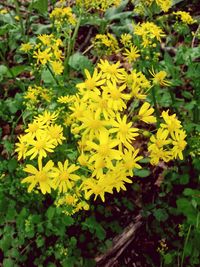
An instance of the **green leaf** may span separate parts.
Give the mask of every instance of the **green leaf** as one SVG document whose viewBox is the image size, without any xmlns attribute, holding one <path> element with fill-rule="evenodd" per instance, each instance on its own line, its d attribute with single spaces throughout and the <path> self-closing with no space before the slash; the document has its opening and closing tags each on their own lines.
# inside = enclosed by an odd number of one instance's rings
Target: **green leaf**
<svg viewBox="0 0 200 267">
<path fill-rule="evenodd" d="M 28 69 L 28 66 L 24 65 L 18 65 L 20 66 L 15 66 L 11 68 L 11 70 L 15 77 L 16 76 L 17 76 Z"/>
<path fill-rule="evenodd" d="M 50 84 L 54 85 L 55 83 L 55 81 L 51 73 L 48 69 L 43 69 L 41 72 L 41 79 L 45 82 L 43 83 Z"/>
<path fill-rule="evenodd" d="M 5 76 L 6 76 L 8 72 L 8 68 L 4 65 L 0 65 L 0 81 L 2 81 Z"/>
<path fill-rule="evenodd" d="M 8 153 L 12 153 L 14 149 L 14 144 L 12 143 L 8 140 L 3 140 L 2 143 L 5 149 Z"/>
<path fill-rule="evenodd" d="M 52 220 L 53 216 L 54 218 L 55 212 L 55 208 L 53 207 L 49 207 L 46 213 L 47 218 L 50 220 Z"/>
<path fill-rule="evenodd" d="M 78 71 L 82 71 L 83 75 L 84 73 L 84 69 L 88 69 L 90 73 L 91 72 L 93 71 L 93 66 L 91 62 L 87 57 L 82 55 L 78 52 L 76 53 L 71 56 L 70 55 L 69 62 L 69 66 Z"/>
<path fill-rule="evenodd" d="M 187 99 L 192 99 L 193 97 L 192 93 L 188 91 L 182 91 L 181 93 L 183 97 L 185 97 Z"/>
<path fill-rule="evenodd" d="M 155 218 L 159 221 L 166 221 L 168 219 L 168 215 L 166 211 L 165 210 L 160 208 L 161 209 L 157 209 L 153 211 L 153 214 Z"/>
<path fill-rule="evenodd" d="M 189 179 L 190 179 L 189 175 L 186 173 L 182 175 L 180 175 L 180 184 L 183 184 L 184 185 L 189 183 Z"/>
<path fill-rule="evenodd" d="M 6 258 L 5 260 L 4 258 L 3 265 L 5 267 L 14 267 L 15 265 L 14 261 L 12 259 L 8 258 Z"/>
<path fill-rule="evenodd" d="M 39 248 L 43 246 L 45 242 L 43 237 L 42 236 L 38 236 L 36 240 L 37 247 Z"/>
<path fill-rule="evenodd" d="M 3 251 L 5 253 L 11 246 L 12 240 L 11 236 L 7 235 L 9 234 L 5 235 L 5 233 L 3 237 L 0 241 L 0 247 Z"/>
<path fill-rule="evenodd" d="M 149 176 L 151 172 L 147 169 L 134 169 L 134 173 L 136 177 L 137 176 L 143 178 L 148 177 Z"/>
<path fill-rule="evenodd" d="M 142 159 L 138 161 L 141 163 L 149 163 L 150 162 L 150 158 L 148 157 L 144 157 L 146 158 L 142 158 Z"/>
<path fill-rule="evenodd" d="M 166 253 L 164 256 L 164 262 L 165 264 L 169 264 L 172 263 L 172 259 L 173 259 L 172 255 L 170 253 Z"/>
<path fill-rule="evenodd" d="M 48 0 L 36 0 L 33 4 L 33 8 L 34 8 L 39 11 L 39 13 L 43 14 L 48 12 Z"/>
<path fill-rule="evenodd" d="M 122 12 L 125 8 L 128 3 L 128 0 L 123 0 L 125 1 L 121 1 L 121 4 L 119 6 L 110 8 L 106 10 L 108 11 L 105 12 L 105 18 L 108 20 L 112 20 L 115 15 L 117 15 L 117 14 Z"/>
<path fill-rule="evenodd" d="M 74 219 L 72 217 L 68 216 L 64 216 L 62 220 L 62 222 L 65 226 L 69 226 L 73 224 L 74 223 Z"/>
<path fill-rule="evenodd" d="M 17 168 L 18 164 L 17 160 L 13 158 L 14 159 L 10 159 L 8 162 L 8 166 L 7 164 L 8 170 L 10 172 L 12 172 Z"/>
</svg>

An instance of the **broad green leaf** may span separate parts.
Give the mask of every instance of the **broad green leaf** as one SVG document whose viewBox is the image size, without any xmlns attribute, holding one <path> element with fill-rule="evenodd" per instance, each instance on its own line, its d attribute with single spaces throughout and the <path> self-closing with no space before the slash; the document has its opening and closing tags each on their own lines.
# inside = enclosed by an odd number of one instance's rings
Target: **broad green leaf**
<svg viewBox="0 0 200 267">
<path fill-rule="evenodd" d="M 12 267 L 16 266 L 14 261 L 10 258 L 7 258 L 3 260 L 3 266 L 6 267 Z"/>
<path fill-rule="evenodd" d="M 85 56 L 84 56 L 78 52 L 76 53 L 71 56 L 70 55 L 69 62 L 69 66 L 76 70 L 77 71 L 82 71 L 82 73 L 84 73 L 84 69 L 88 69 L 90 73 L 91 72 L 93 71 L 93 66 L 90 60 Z"/>
<path fill-rule="evenodd" d="M 28 67 L 30 71 L 30 68 L 28 66 L 24 65 L 18 65 L 20 66 L 15 66 L 11 68 L 11 70 L 15 77 L 16 76 L 17 76 L 28 69 Z"/>
<path fill-rule="evenodd" d="M 48 0 L 36 0 L 35 2 L 34 0 L 33 7 L 34 8 L 39 11 L 39 13 L 43 14 L 48 12 Z"/>
<path fill-rule="evenodd" d="M 45 82 L 43 83 L 50 84 L 54 85 L 56 83 L 51 73 L 48 69 L 43 69 L 41 73 L 41 79 Z"/>
</svg>

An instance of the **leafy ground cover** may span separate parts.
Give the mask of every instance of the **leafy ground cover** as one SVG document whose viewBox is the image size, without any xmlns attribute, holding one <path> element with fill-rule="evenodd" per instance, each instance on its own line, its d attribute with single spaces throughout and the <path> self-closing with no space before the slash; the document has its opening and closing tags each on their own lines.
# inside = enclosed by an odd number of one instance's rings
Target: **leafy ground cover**
<svg viewBox="0 0 200 267">
<path fill-rule="evenodd" d="M 103 1 L 56 1 L 38 0 L 26 1 L 10 0 L 0 4 L 0 121 L 1 127 L 0 162 L 0 258 L 1 266 L 73 266 L 200 266 L 200 260 L 200 190 L 199 186 L 200 174 L 200 67 L 199 63 L 200 51 L 199 43 L 200 33 L 198 7 L 198 1 L 145 0 L 141 1 L 115 0 Z"/>
</svg>

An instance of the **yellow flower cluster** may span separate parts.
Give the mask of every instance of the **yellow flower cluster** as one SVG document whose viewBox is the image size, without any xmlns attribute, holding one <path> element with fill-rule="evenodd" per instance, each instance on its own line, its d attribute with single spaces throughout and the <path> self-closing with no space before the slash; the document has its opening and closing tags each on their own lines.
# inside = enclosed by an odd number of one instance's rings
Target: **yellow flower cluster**
<svg viewBox="0 0 200 267">
<path fill-rule="evenodd" d="M 20 52 L 21 51 L 26 53 L 33 49 L 33 43 L 32 45 L 29 41 L 28 43 L 23 43 L 20 48 Z"/>
<path fill-rule="evenodd" d="M 99 55 L 110 55 L 114 53 L 118 53 L 116 52 L 119 51 L 119 47 L 117 39 L 111 34 L 109 33 L 105 34 L 97 34 L 93 40 L 93 44 L 95 49 Z"/>
<path fill-rule="evenodd" d="M 157 41 L 161 42 L 161 38 L 165 36 L 165 34 L 161 28 L 152 22 L 144 22 L 137 24 L 134 28 L 134 34 L 140 36 L 141 36 L 143 43 L 142 41 L 142 45 L 145 47 L 150 46 L 154 43 L 153 42 Z"/>
<path fill-rule="evenodd" d="M 85 198 L 88 199 L 91 195 L 100 196 L 103 202 L 105 199 L 105 193 L 113 193 L 114 188 L 119 192 L 120 189 L 126 190 L 125 183 L 132 183 L 133 169 L 142 167 L 137 163 L 143 157 L 138 155 L 140 150 L 134 147 L 134 142 L 139 134 L 139 130 L 128 117 L 124 112 L 127 108 L 127 104 L 130 99 L 135 99 L 137 92 L 132 93 L 138 86 L 138 92 L 143 88 L 150 85 L 145 85 L 146 79 L 140 72 L 139 76 L 136 72 L 127 73 L 124 68 L 120 67 L 120 62 L 112 63 L 102 59 L 95 69 L 92 75 L 85 69 L 86 80 L 84 82 L 77 84 L 78 92 L 75 96 L 57 99 L 61 103 L 66 103 L 71 112 L 70 116 L 71 126 L 71 132 L 79 139 L 78 146 L 80 155 L 78 159 L 79 163 L 83 168 L 87 169 L 90 176 L 82 182 L 80 189 L 85 192 Z M 154 109 L 150 107 L 150 103 L 144 102 L 138 112 L 134 114 L 137 121 L 142 121 L 146 123 L 155 123 L 156 119 L 153 115 Z M 134 81 L 138 76 L 138 85 Z"/>
<path fill-rule="evenodd" d="M 135 8 L 134 11 L 139 12 L 137 13 L 141 14 L 145 13 L 146 9 L 149 8 L 152 4 L 156 3 L 157 6 L 164 12 L 168 12 L 168 11 L 172 5 L 172 0 L 142 0 L 140 1 L 135 0 L 131 1 L 135 4 Z"/>
<path fill-rule="evenodd" d="M 72 9 L 69 7 L 62 6 L 60 7 L 55 7 L 50 14 L 50 19 L 52 19 L 58 28 L 62 27 L 65 24 L 69 24 L 75 27 L 76 21 L 75 15 L 72 13 Z"/>
<path fill-rule="evenodd" d="M 130 34 L 125 33 L 121 35 L 120 38 L 120 43 L 125 47 L 130 47 L 132 43 L 132 35 Z"/>
<path fill-rule="evenodd" d="M 24 99 L 25 99 L 24 103 L 28 109 L 30 109 L 37 108 L 38 104 L 43 104 L 44 102 L 48 102 L 48 104 L 51 100 L 53 95 L 53 91 L 49 88 L 49 89 L 39 86 L 33 85 L 35 86 L 29 86 L 27 90 L 24 94 Z"/>
<path fill-rule="evenodd" d="M 88 10 L 94 9 L 102 11 L 106 11 L 109 8 L 113 6 L 117 6 L 119 5 L 121 1 L 119 0 L 92 0 L 94 1 L 86 0 L 77 0 L 76 3 L 76 5 L 78 5 Z"/>
<path fill-rule="evenodd" d="M 175 114 L 171 115 L 168 115 L 169 111 L 163 111 L 161 117 L 163 118 L 164 122 L 165 123 L 161 123 L 160 127 L 155 135 L 152 135 L 150 139 L 150 143 L 148 147 L 148 152 L 149 150 L 151 160 L 151 164 L 156 165 L 161 159 L 162 161 L 167 162 L 173 159 L 177 159 L 178 158 L 182 160 L 183 156 L 182 152 L 185 148 L 187 143 L 185 142 L 186 135 L 185 131 L 182 129 L 181 122 L 177 119 Z"/>
<path fill-rule="evenodd" d="M 119 44 L 117 40 L 112 34 L 108 33 L 106 34 L 97 34 L 93 40 L 93 44 L 95 49 L 96 50 L 98 55 L 108 55 L 117 54 L 117 53 L 122 51 L 122 53 L 125 59 L 130 63 L 136 61 L 139 56 L 140 56 L 138 48 L 134 45 L 131 43 L 132 37 L 130 34 L 122 34 L 120 39 L 120 43 L 124 46 L 121 48 L 119 48 Z"/>
<path fill-rule="evenodd" d="M 45 111 L 43 115 L 38 115 L 33 121 L 32 123 L 28 124 L 28 128 L 25 131 L 26 134 L 18 137 L 19 141 L 16 145 L 17 147 L 15 151 L 18 153 L 18 160 L 23 159 L 30 157 L 31 160 L 37 158 L 40 160 L 47 157 L 47 152 L 53 152 L 55 148 L 58 144 L 62 144 L 62 142 L 65 138 L 63 135 L 63 128 L 55 123 L 56 118 L 58 117 L 58 113 Z"/>
<path fill-rule="evenodd" d="M 182 22 L 188 24 L 192 24 L 196 23 L 196 19 L 195 21 L 188 12 L 182 11 L 176 11 L 178 12 L 173 12 L 173 14 L 180 18 Z"/>
<path fill-rule="evenodd" d="M 168 12 L 168 11 L 172 5 L 173 1 L 172 3 L 172 0 L 155 0 L 156 4 L 159 6 L 162 11 L 167 12 Z"/>
<path fill-rule="evenodd" d="M 63 71 L 64 68 L 62 58 L 63 60 L 63 53 L 62 49 L 63 45 L 62 40 L 59 38 L 54 38 L 53 34 L 48 35 L 44 34 L 37 36 L 37 38 L 40 42 L 35 46 L 33 56 L 37 61 L 37 64 L 46 65 L 46 64 L 50 64 L 51 68 L 55 75 L 61 75 Z"/>
</svg>

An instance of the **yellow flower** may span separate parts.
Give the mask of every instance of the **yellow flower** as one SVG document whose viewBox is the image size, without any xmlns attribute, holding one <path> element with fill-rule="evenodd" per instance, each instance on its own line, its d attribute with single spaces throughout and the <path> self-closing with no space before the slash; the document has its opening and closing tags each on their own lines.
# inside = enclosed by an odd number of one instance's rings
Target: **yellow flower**
<svg viewBox="0 0 200 267">
<path fill-rule="evenodd" d="M 79 102 L 77 98 L 76 98 L 73 104 L 74 105 L 69 107 L 72 112 L 73 113 L 69 116 L 73 119 L 75 119 L 79 120 L 85 116 L 87 110 L 87 106 L 86 103 L 82 102 Z"/>
<path fill-rule="evenodd" d="M 20 51 L 26 52 L 26 53 L 30 51 L 33 47 L 33 45 L 32 44 L 28 42 L 28 43 L 21 44 L 20 49 Z"/>
<path fill-rule="evenodd" d="M 44 45 L 49 46 L 50 46 L 53 36 L 52 34 L 48 35 L 46 34 L 42 34 L 37 37 Z"/>
<path fill-rule="evenodd" d="M 64 69 L 64 67 L 61 61 L 51 61 L 51 65 L 52 69 L 56 76 L 57 75 L 61 75 Z"/>
<path fill-rule="evenodd" d="M 110 125 L 113 127 L 108 131 L 111 133 L 117 133 L 117 139 L 118 139 L 127 147 L 131 147 L 131 145 L 130 145 L 132 140 L 135 140 L 135 137 L 139 135 L 137 132 L 140 130 L 137 128 L 133 128 L 132 126 L 132 122 L 127 123 L 127 117 L 125 114 L 122 119 L 118 113 L 116 116 L 116 120 L 112 119 L 110 121 Z"/>
<path fill-rule="evenodd" d="M 68 96 L 64 96 L 58 97 L 57 102 L 64 104 L 67 104 L 73 101 L 74 99 L 75 101 L 75 96 L 73 95 L 66 95 Z"/>
<path fill-rule="evenodd" d="M 45 166 L 43 168 L 42 163 L 42 161 L 38 160 L 38 165 L 39 169 L 37 169 L 33 166 L 29 164 L 24 168 L 24 171 L 30 174 L 30 175 L 25 178 L 20 182 L 23 183 L 30 183 L 29 187 L 28 188 L 28 192 L 31 192 L 36 185 L 39 184 L 39 188 L 43 194 L 50 193 L 51 193 L 51 189 L 54 189 L 55 186 L 52 179 L 55 175 L 52 171 L 54 164 L 52 160 L 49 160 Z"/>
<path fill-rule="evenodd" d="M 80 168 L 74 164 L 73 164 L 69 166 L 69 163 L 66 159 L 63 165 L 61 162 L 58 162 L 58 168 L 54 168 L 55 174 L 54 179 L 55 187 L 58 188 L 58 189 L 60 193 L 63 192 L 63 193 L 67 192 L 68 189 L 72 189 L 73 185 L 74 187 L 75 181 L 76 181 L 80 179 L 80 176 L 79 176 L 73 173 Z"/>
<path fill-rule="evenodd" d="M 129 47 L 131 45 L 132 35 L 128 34 L 124 33 L 126 34 L 122 34 L 120 37 L 120 41 L 125 47 Z"/>
<path fill-rule="evenodd" d="M 175 131 L 179 130 L 182 126 L 181 127 L 181 122 L 176 118 L 176 114 L 170 115 L 168 114 L 169 110 L 165 111 L 163 111 L 161 117 L 164 119 L 165 123 L 161 123 L 160 127 L 165 128 L 169 131 L 170 134 L 174 132 Z"/>
<path fill-rule="evenodd" d="M 154 149 L 149 151 L 150 153 L 150 159 L 151 157 L 150 163 L 153 165 L 157 165 L 161 159 L 162 160 L 165 162 L 167 162 L 171 160 L 172 159 L 171 152 L 171 151 L 164 150 L 163 148 L 160 148 L 156 146 L 155 145 Z"/>
<path fill-rule="evenodd" d="M 113 82 L 119 82 L 124 79 L 125 71 L 125 69 L 123 68 L 118 68 L 120 67 L 120 63 L 118 60 L 118 62 L 114 64 L 110 64 L 107 60 L 102 61 L 104 60 L 100 59 L 100 63 L 98 63 L 98 67 L 100 68 L 102 75 L 103 80 L 105 77 L 107 80 L 111 80 Z"/>
<path fill-rule="evenodd" d="M 59 125 L 54 124 L 56 125 L 51 125 L 47 127 L 48 134 L 52 139 L 53 141 L 54 139 L 54 144 L 56 145 L 61 144 L 64 142 L 62 141 L 66 139 L 63 135 L 63 127 L 62 127 Z"/>
<path fill-rule="evenodd" d="M 95 69 L 93 74 L 92 77 L 87 69 L 85 69 L 86 80 L 82 83 L 77 84 L 76 86 L 79 90 L 79 91 L 82 95 L 83 93 L 85 98 L 89 98 L 90 96 L 90 92 L 93 91 L 94 91 L 99 95 L 100 93 L 98 89 L 98 87 L 104 84 L 105 83 L 105 79 L 101 79 L 101 75 L 95 67 Z M 86 93 L 83 92 L 85 91 Z"/>
<path fill-rule="evenodd" d="M 153 76 L 152 81 L 153 79 L 153 84 L 157 85 L 166 86 L 170 86 L 171 84 L 172 83 L 166 80 L 165 79 L 167 75 L 168 74 L 164 71 L 161 71 L 157 73 L 155 73 L 155 72 L 152 68 L 152 72 L 151 70 L 149 71 L 152 76 Z"/>
<path fill-rule="evenodd" d="M 97 196 L 100 196 L 102 201 L 104 202 L 105 200 L 105 196 L 104 196 L 106 192 L 108 192 L 112 193 L 111 189 L 109 192 L 105 187 L 105 185 L 100 178 L 98 181 L 92 178 L 88 178 L 81 186 L 81 188 L 84 192 L 85 190 L 85 198 L 88 199 L 89 199 L 92 194 L 96 195 L 95 196 L 94 200 L 96 200 Z"/>
<path fill-rule="evenodd" d="M 160 7 L 162 11 L 167 12 L 168 12 L 168 11 L 172 5 L 172 0 L 156 0 L 156 4 Z"/>
<path fill-rule="evenodd" d="M 135 26 L 134 27 L 134 34 L 141 36 L 143 41 L 142 45 L 145 47 L 151 45 L 153 40 L 155 39 L 161 42 L 161 38 L 165 36 L 165 34 L 162 30 L 162 29 L 152 22 L 143 22 L 141 25 L 140 23 Z"/>
<path fill-rule="evenodd" d="M 45 127 L 44 123 L 42 122 L 41 122 L 34 120 L 32 123 L 28 124 L 28 128 L 24 131 L 28 134 L 29 137 L 29 135 L 33 138 L 35 137 L 37 132 L 40 130 L 44 129 Z"/>
<path fill-rule="evenodd" d="M 130 183 L 132 183 L 132 179 L 131 181 L 130 177 L 126 177 L 128 176 L 125 169 L 121 163 L 122 162 L 118 162 L 113 170 L 109 170 L 104 177 L 104 184 L 105 182 L 107 192 L 111 191 L 112 192 L 115 187 L 117 192 L 119 192 L 122 188 L 122 190 L 126 190 L 126 188 L 124 184 L 125 182 Z"/>
<path fill-rule="evenodd" d="M 24 136 L 20 135 L 18 138 L 19 142 L 17 144 L 16 142 L 16 147 L 15 152 L 19 153 L 18 154 L 18 160 L 22 159 L 20 158 L 25 159 L 25 157 L 27 150 L 28 146 L 27 144 L 27 140 L 26 136 Z"/>
<path fill-rule="evenodd" d="M 142 156 L 138 156 L 139 150 L 139 149 L 134 150 L 134 148 L 130 149 L 126 149 L 124 150 L 122 158 L 123 158 L 123 162 L 122 166 L 128 174 L 129 174 L 132 178 L 134 174 L 133 171 L 134 167 L 136 169 L 141 169 L 141 166 L 136 162 L 143 158 Z"/>
<path fill-rule="evenodd" d="M 117 86 L 116 82 L 114 80 L 113 82 L 107 81 L 107 85 L 102 87 L 103 90 L 108 97 L 107 98 L 108 103 L 108 107 L 114 110 L 115 111 L 121 111 L 126 108 L 126 105 L 125 100 L 129 100 L 131 97 L 130 95 L 126 93 L 121 93 L 126 89 L 126 85 L 124 84 L 121 86 Z"/>
<path fill-rule="evenodd" d="M 92 102 L 90 105 L 91 109 L 101 113 L 106 120 L 109 120 L 109 117 L 114 117 L 115 115 L 115 113 L 112 108 L 108 105 L 109 95 L 105 92 L 103 91 L 101 95 L 94 94 L 91 96 Z"/>
<path fill-rule="evenodd" d="M 88 139 L 92 139 L 100 133 L 100 131 L 104 130 L 107 123 L 101 119 L 101 113 L 98 111 L 93 112 L 89 111 L 87 112 L 86 112 L 82 118 L 80 118 L 81 123 L 82 121 L 82 125 L 77 128 L 78 132 L 79 132 L 84 129 L 84 131 L 82 135 L 85 136 L 86 134 L 88 135 Z"/>
<path fill-rule="evenodd" d="M 156 147 L 160 149 L 161 148 L 171 143 L 172 140 L 169 138 L 168 137 L 169 133 L 168 130 L 164 130 L 163 128 L 159 128 L 156 134 L 157 135 L 152 135 L 150 139 L 150 142 L 153 143 L 149 145 L 148 148 L 149 151 L 153 151 Z"/>
<path fill-rule="evenodd" d="M 52 52 L 50 52 L 51 48 L 49 48 L 45 49 L 44 51 L 41 51 L 39 48 L 37 52 L 35 50 L 34 53 L 33 58 L 36 58 L 37 60 L 37 64 L 42 63 L 40 64 L 44 65 L 51 60 L 52 54 Z"/>
<path fill-rule="evenodd" d="M 111 34 L 109 33 L 105 34 L 97 34 L 94 39 L 93 42 L 94 48 L 98 49 L 97 50 L 97 52 L 102 52 L 107 55 L 111 55 L 112 53 L 116 53 L 119 49 L 118 42 L 116 38 Z"/>
<path fill-rule="evenodd" d="M 172 142 L 173 146 L 172 150 L 172 154 L 174 158 L 178 158 L 179 156 L 179 159 L 183 160 L 183 156 L 182 152 L 185 148 L 187 144 L 186 140 L 185 142 L 186 135 L 185 131 L 181 130 L 178 130 L 173 133 L 175 134 L 172 134 L 172 138 L 173 140 Z"/>
<path fill-rule="evenodd" d="M 138 115 L 139 119 L 145 122 L 146 123 L 154 123 L 156 122 L 156 118 L 152 115 L 154 111 L 154 109 L 149 106 L 151 105 L 147 102 L 145 102 L 140 109 Z"/>
<path fill-rule="evenodd" d="M 58 116 L 58 112 L 54 112 L 52 113 L 48 111 L 43 112 L 45 113 L 39 115 L 34 118 L 35 120 L 35 121 L 48 125 L 52 123 L 56 120 Z"/>
<path fill-rule="evenodd" d="M 37 155 L 39 159 L 43 159 L 42 158 L 47 156 L 47 152 L 53 152 L 53 150 L 55 147 L 55 140 L 51 139 L 51 138 L 46 131 L 40 130 L 41 131 L 37 131 L 35 135 L 36 139 L 36 140 L 31 137 L 28 138 L 27 142 L 31 147 L 26 154 L 26 156 L 31 156 L 30 158 L 32 161 Z"/>
<path fill-rule="evenodd" d="M 192 24 L 197 22 L 197 21 L 193 19 L 189 13 L 184 11 L 176 11 L 178 12 L 173 12 L 173 14 L 179 16 L 182 21 L 183 22 L 187 24 Z"/>
<path fill-rule="evenodd" d="M 122 54 L 126 57 L 124 58 L 127 58 L 129 63 L 131 63 L 135 61 L 136 61 L 136 59 L 141 55 L 138 53 L 139 51 L 136 46 L 132 45 L 130 48 L 130 51 L 129 49 L 125 49 L 125 52 Z"/>
<path fill-rule="evenodd" d="M 119 144 L 119 140 L 114 140 L 109 137 L 109 132 L 106 130 L 100 132 L 98 140 L 99 140 L 99 144 L 94 143 L 96 142 L 88 141 L 87 143 L 88 147 L 92 149 L 94 152 L 94 154 L 90 157 L 89 162 L 91 162 L 91 163 L 99 159 L 99 158 L 104 159 L 106 160 L 107 164 L 111 164 L 111 161 L 114 159 L 119 160 L 117 159 L 121 159 L 121 152 L 116 149 L 113 149 Z"/>
</svg>

